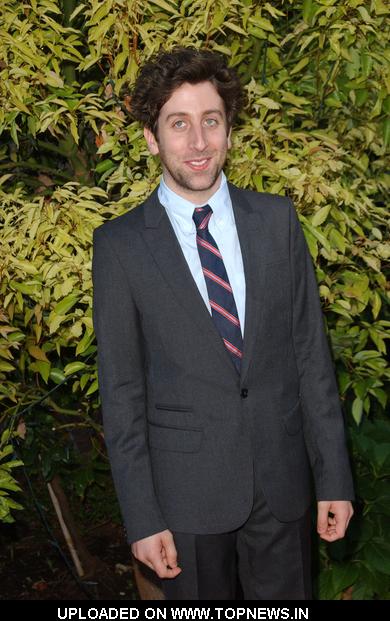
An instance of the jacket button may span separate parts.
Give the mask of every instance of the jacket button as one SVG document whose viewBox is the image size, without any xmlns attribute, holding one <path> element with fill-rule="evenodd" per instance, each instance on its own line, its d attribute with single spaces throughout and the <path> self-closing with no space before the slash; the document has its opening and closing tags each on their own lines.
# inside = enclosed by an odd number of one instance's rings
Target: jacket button
<svg viewBox="0 0 390 621">
<path fill-rule="evenodd" d="M 242 398 L 246 398 L 248 395 L 248 389 L 246 388 L 242 388 L 240 393 Z"/>
</svg>

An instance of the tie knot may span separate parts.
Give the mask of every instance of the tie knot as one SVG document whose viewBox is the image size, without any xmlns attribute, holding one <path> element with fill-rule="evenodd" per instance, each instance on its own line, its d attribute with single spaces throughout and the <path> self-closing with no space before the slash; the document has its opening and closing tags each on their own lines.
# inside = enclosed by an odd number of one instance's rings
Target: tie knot
<svg viewBox="0 0 390 621">
<path fill-rule="evenodd" d="M 213 212 L 210 206 L 207 203 L 207 205 L 200 207 L 194 209 L 193 217 L 197 230 L 207 230 L 209 221 L 211 217 Z"/>
</svg>

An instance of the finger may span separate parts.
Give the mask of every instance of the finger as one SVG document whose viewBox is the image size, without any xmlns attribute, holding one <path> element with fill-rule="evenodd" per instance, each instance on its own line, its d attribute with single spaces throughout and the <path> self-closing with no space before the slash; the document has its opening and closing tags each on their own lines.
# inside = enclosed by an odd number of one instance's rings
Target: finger
<svg viewBox="0 0 390 621">
<path fill-rule="evenodd" d="M 325 533 L 328 527 L 328 506 L 324 504 L 325 505 L 321 505 L 320 502 L 318 507 L 317 524 L 317 532 L 320 534 Z"/>
<path fill-rule="evenodd" d="M 171 568 L 177 567 L 177 552 L 175 544 L 172 535 L 168 535 L 170 536 L 165 537 L 163 542 L 165 555 L 167 563 Z"/>
<path fill-rule="evenodd" d="M 173 578 L 177 576 L 181 571 L 180 567 L 170 568 L 166 565 L 160 556 L 152 558 L 152 561 L 154 570 L 160 578 Z"/>
<path fill-rule="evenodd" d="M 329 542 L 333 542 L 339 539 L 340 538 L 338 534 L 335 532 L 331 532 L 333 533 L 325 533 L 320 535 L 320 538 L 325 541 Z"/>
<path fill-rule="evenodd" d="M 346 528 L 346 522 L 344 521 L 340 522 L 339 521 L 336 525 L 336 532 L 339 537 L 339 538 L 343 538 L 345 534 Z"/>
<path fill-rule="evenodd" d="M 328 538 L 329 536 L 328 541 L 335 541 L 335 540 L 343 538 L 345 535 L 346 527 L 345 522 L 344 520 L 336 519 L 336 521 L 335 525 L 329 526 L 325 534 Z"/>
</svg>

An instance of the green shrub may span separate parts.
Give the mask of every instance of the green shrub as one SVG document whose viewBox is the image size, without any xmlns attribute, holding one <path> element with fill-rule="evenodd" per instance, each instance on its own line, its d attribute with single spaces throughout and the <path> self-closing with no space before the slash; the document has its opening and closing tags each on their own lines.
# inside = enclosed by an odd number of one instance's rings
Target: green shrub
<svg viewBox="0 0 390 621">
<path fill-rule="evenodd" d="M 349 428 L 358 492 L 357 514 L 347 539 L 331 546 L 321 545 L 320 598 L 340 598 L 349 588 L 353 598 L 389 598 L 388 497 L 390 423 L 385 416 L 389 370 L 385 357 L 389 323 L 385 270 L 390 254 L 386 233 L 387 224 L 385 163 L 390 137 L 390 104 L 387 43 L 389 10 L 381 0 L 320 0 L 257 2 L 253 0 L 217 0 L 205 3 L 198 0 L 62 0 L 3 1 L 0 16 L 0 173 L 2 240 L 0 252 L 0 399 L 3 406 L 0 424 L 12 427 L 21 410 L 28 429 L 34 419 L 34 409 L 27 410 L 36 400 L 61 422 L 52 433 L 61 435 L 74 426 L 85 425 L 99 436 L 97 382 L 91 312 L 91 231 L 103 221 L 136 206 L 158 182 L 159 165 L 147 152 L 140 127 L 129 118 L 131 86 L 143 61 L 163 46 L 170 50 L 175 44 L 205 46 L 226 55 L 245 83 L 249 102 L 236 127 L 227 170 L 229 178 L 242 187 L 289 194 L 295 202 L 313 258 Z M 12 510 L 12 500 L 3 493 L 2 500 Z M 0 489 L 13 491 L 11 487 L 0 478 Z M 0 519 L 9 519 L 10 512 L 0 513 Z M 44 394 L 58 386 L 48 399 Z"/>
</svg>

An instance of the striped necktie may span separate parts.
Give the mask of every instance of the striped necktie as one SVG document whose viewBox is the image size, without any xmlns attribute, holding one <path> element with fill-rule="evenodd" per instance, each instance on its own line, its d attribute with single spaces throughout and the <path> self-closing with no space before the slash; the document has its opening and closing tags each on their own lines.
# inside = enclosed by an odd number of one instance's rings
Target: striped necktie
<svg viewBox="0 0 390 621">
<path fill-rule="evenodd" d="M 197 229 L 197 247 L 208 292 L 209 300 L 212 312 L 212 317 L 226 348 L 230 354 L 238 372 L 240 373 L 243 344 L 239 318 L 232 290 L 221 254 L 215 241 L 208 229 L 208 224 L 213 213 L 209 204 L 194 210 L 193 219 Z"/>
</svg>

